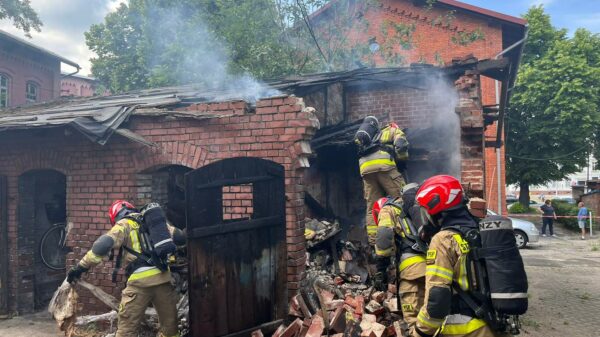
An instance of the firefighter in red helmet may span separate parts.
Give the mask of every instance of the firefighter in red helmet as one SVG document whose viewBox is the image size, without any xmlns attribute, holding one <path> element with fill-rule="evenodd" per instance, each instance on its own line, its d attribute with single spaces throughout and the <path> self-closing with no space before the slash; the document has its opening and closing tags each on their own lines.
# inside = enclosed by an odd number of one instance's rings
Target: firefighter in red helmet
<svg viewBox="0 0 600 337">
<path fill-rule="evenodd" d="M 158 314 L 161 327 L 160 331 L 162 337 L 172 337 L 179 336 L 176 306 L 177 295 L 174 288 L 171 284 L 171 275 L 169 269 L 161 270 L 145 251 L 148 244 L 145 234 L 141 232 L 142 221 L 140 217 L 140 213 L 133 204 L 123 200 L 117 200 L 110 206 L 108 214 L 113 227 L 95 241 L 92 247 L 78 263 L 68 271 L 67 279 L 70 283 L 75 282 L 88 270 L 101 262 L 114 249 L 120 250 L 116 265 L 120 266 L 124 262 L 127 280 L 127 286 L 122 292 L 122 296 L 118 314 L 118 324 L 116 337 L 133 337 L 138 335 L 139 326 L 144 317 L 146 309 L 151 302 Z M 185 245 L 185 234 L 177 228 L 167 225 L 168 230 L 175 245 Z M 117 268 L 113 274 L 113 283 L 115 281 Z"/>
<path fill-rule="evenodd" d="M 378 200 L 373 206 L 373 216 L 377 227 L 375 247 L 377 266 L 377 272 L 374 277 L 374 285 L 379 290 L 387 290 L 387 270 L 390 264 L 391 256 L 395 253 L 398 268 L 400 301 L 403 317 L 410 328 L 415 324 L 419 310 L 423 306 L 425 287 L 425 256 L 427 249 L 426 243 L 420 239 L 421 228 L 426 221 L 421 215 L 419 205 L 415 204 L 415 196 L 419 185 L 412 183 L 404 186 L 401 198 L 384 197 Z"/>
<path fill-rule="evenodd" d="M 452 336 L 484 337 L 505 336 L 492 330 L 490 326 L 482 319 L 478 318 L 475 312 L 471 308 L 458 294 L 469 291 L 470 287 L 468 274 L 470 269 L 467 258 L 469 250 L 469 245 L 462 234 L 452 229 L 457 227 L 478 229 L 478 220 L 469 213 L 463 189 L 459 181 L 455 177 L 444 175 L 438 175 L 428 179 L 422 184 L 417 193 L 416 201 L 421 207 L 423 213 L 435 227 L 437 231 L 433 236 L 429 245 L 426 256 L 425 291 L 425 302 L 417 317 L 417 321 L 410 333 L 411 337 Z"/>
</svg>

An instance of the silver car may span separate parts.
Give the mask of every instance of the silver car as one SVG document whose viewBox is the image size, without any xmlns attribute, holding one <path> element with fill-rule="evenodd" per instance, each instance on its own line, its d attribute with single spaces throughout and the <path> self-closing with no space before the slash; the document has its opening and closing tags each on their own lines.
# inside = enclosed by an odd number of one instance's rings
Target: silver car
<svg viewBox="0 0 600 337">
<path fill-rule="evenodd" d="M 530 242 L 538 242 L 540 234 L 538 230 L 532 222 L 525 220 L 509 217 L 511 219 L 515 235 L 515 237 L 518 248 L 522 248 L 526 246 Z M 487 212 L 488 215 L 498 215 L 498 214 L 488 209 Z"/>
</svg>

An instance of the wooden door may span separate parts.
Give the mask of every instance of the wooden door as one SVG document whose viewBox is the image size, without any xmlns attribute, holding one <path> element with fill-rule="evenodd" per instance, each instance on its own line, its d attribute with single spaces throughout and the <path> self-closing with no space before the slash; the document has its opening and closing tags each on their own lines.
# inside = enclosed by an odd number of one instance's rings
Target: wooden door
<svg viewBox="0 0 600 337">
<path fill-rule="evenodd" d="M 8 207 L 7 198 L 7 178 L 4 176 L 0 176 L 0 318 L 5 318 L 8 314 L 8 266 L 9 260 L 8 237 L 8 218 L 7 216 L 8 212 L 7 207 Z"/>
<path fill-rule="evenodd" d="M 190 318 L 192 336 L 224 336 L 249 335 L 248 330 L 284 317 L 287 309 L 286 282 L 285 213 L 284 170 L 280 164 L 258 158 L 243 157 L 223 160 L 192 171 L 186 174 L 186 220 L 188 235 Z"/>
</svg>

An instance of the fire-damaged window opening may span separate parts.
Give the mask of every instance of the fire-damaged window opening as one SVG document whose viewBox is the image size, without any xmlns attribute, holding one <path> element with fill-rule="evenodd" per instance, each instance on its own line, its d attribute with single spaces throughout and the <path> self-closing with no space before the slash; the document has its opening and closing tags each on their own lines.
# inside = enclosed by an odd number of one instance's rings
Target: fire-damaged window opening
<svg viewBox="0 0 600 337">
<path fill-rule="evenodd" d="M 399 80 L 385 82 L 350 84 L 337 83 L 306 93 L 305 100 L 318 108 L 316 114 L 324 124 L 311 141 L 312 150 L 316 155 L 311 158 L 311 166 L 306 176 L 306 203 L 311 217 L 332 221 L 336 219 L 340 222 L 343 235 L 348 234 L 349 240 L 361 240 L 364 236 L 365 202 L 363 198 L 363 184 L 358 168 L 358 154 L 353 139 L 364 117 L 368 115 L 375 115 L 382 125 L 394 122 L 404 131 L 410 144 L 408 161 L 399 162 L 398 168 L 406 182 L 418 182 L 434 174 L 449 174 L 461 177 L 461 138 L 460 117 L 458 113 L 459 95 L 452 78 L 431 74 L 417 79 L 409 78 L 410 82 Z"/>
<path fill-rule="evenodd" d="M 150 202 L 156 202 L 160 204 L 165 212 L 168 220 L 172 225 L 178 228 L 185 228 L 185 197 L 184 174 L 192 170 L 191 168 L 179 165 L 170 165 L 147 170 L 143 173 L 138 175 L 137 180 L 138 184 L 137 189 L 137 198 L 140 205 Z"/>
<path fill-rule="evenodd" d="M 64 174 L 53 170 L 35 170 L 26 172 L 19 177 L 18 184 L 19 193 L 18 216 L 18 232 L 19 254 L 20 258 L 29 260 L 32 268 L 22 268 L 18 270 L 21 290 L 20 300 L 23 309 L 38 310 L 46 307 L 55 289 L 64 281 L 66 250 L 61 247 L 65 237 L 66 205 L 66 178 Z"/>
<path fill-rule="evenodd" d="M 223 218 L 224 222 L 235 220 L 244 220 L 251 219 L 253 214 L 253 184 L 241 184 L 243 185 L 225 186 L 222 187 L 222 200 Z"/>
</svg>

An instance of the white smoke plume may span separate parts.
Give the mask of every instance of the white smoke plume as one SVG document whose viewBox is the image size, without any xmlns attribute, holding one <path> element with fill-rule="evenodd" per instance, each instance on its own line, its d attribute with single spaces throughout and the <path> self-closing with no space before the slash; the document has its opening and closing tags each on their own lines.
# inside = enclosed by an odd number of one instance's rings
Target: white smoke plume
<svg viewBox="0 0 600 337">
<path fill-rule="evenodd" d="M 152 6 L 147 9 L 150 24 L 145 25 L 149 54 L 144 56 L 147 64 L 152 71 L 151 84 L 160 86 L 168 83 L 189 84 L 197 84 L 208 92 L 212 93 L 214 99 L 222 100 L 238 98 L 253 102 L 262 97 L 274 96 L 281 93 L 276 90 L 272 89 L 252 77 L 248 72 L 240 71 L 233 72 L 230 68 L 230 58 L 223 40 L 213 34 L 198 14 L 192 14 L 182 6 L 176 6 L 167 8 Z M 148 4 L 155 3 L 148 0 Z"/>
</svg>

